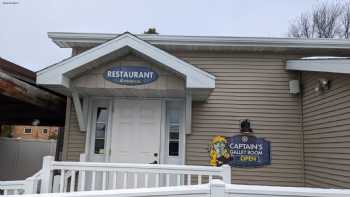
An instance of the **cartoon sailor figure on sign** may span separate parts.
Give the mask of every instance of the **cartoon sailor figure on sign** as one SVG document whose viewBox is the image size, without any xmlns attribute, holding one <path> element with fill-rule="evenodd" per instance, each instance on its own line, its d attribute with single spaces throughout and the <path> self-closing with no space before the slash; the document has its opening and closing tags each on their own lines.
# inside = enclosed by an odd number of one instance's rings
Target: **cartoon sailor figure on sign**
<svg viewBox="0 0 350 197">
<path fill-rule="evenodd" d="M 230 159 L 230 155 L 229 150 L 227 146 L 227 141 L 225 137 L 221 136 L 215 136 L 209 146 L 210 158 L 210 165 L 215 166 L 220 166 L 227 163 Z"/>
</svg>

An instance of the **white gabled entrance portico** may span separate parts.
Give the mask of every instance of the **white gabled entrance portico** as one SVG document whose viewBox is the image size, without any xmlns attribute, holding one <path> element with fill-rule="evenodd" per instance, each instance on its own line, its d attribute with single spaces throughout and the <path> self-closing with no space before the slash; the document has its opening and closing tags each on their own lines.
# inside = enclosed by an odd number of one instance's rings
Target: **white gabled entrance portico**
<svg viewBox="0 0 350 197">
<path fill-rule="evenodd" d="M 53 90 L 69 96 L 73 96 L 75 110 L 77 115 L 78 125 L 81 132 L 86 132 L 85 152 L 87 161 L 110 162 L 180 164 L 184 164 L 185 146 L 185 134 L 191 134 L 191 109 L 192 100 L 204 101 L 215 87 L 215 77 L 208 73 L 148 43 L 129 33 L 124 33 L 111 40 L 104 43 L 38 72 L 37 83 Z"/>
<path fill-rule="evenodd" d="M 159 163 L 160 152 L 161 148 L 161 125 L 162 119 L 161 100 L 129 99 L 115 99 L 113 103 L 114 107 L 112 118 L 111 147 L 110 158 L 110 162 L 115 163 Z"/>
</svg>

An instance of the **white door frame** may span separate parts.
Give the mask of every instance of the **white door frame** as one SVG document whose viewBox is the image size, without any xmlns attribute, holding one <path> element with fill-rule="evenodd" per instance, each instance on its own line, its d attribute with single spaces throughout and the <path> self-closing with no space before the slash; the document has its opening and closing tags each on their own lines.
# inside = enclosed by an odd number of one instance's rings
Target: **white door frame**
<svg viewBox="0 0 350 197">
<path fill-rule="evenodd" d="M 125 97 L 97 97 L 89 97 L 88 118 L 85 148 L 85 150 L 87 161 L 95 161 L 96 159 L 94 152 L 94 136 L 95 120 L 96 114 L 95 112 L 98 104 L 105 102 L 106 104 L 102 106 L 108 106 L 108 110 L 109 114 L 108 119 L 108 124 L 106 133 L 105 144 L 105 150 L 104 157 L 101 155 L 99 162 L 110 162 L 110 157 L 111 143 L 113 114 L 114 112 L 113 100 L 118 99 L 132 99 L 157 100 L 161 100 L 161 119 L 160 148 L 159 163 L 166 163 L 168 154 L 165 150 L 168 150 L 164 147 L 168 146 L 168 141 L 166 138 L 167 134 L 166 123 L 166 101 L 182 101 L 185 105 L 185 99 L 169 98 L 147 98 Z M 182 140 L 179 144 L 183 147 L 180 150 L 180 157 L 182 161 L 181 163 L 185 164 L 186 141 L 185 126 L 185 116 L 183 115 L 183 120 L 181 124 L 181 131 Z M 186 114 L 184 111 L 185 107 L 183 107 L 183 114 Z"/>
<path fill-rule="evenodd" d="M 164 131 L 163 133 L 164 137 L 163 141 L 164 161 L 163 163 L 168 163 L 173 164 L 184 165 L 185 163 L 186 139 L 185 124 L 186 126 L 185 107 L 185 100 L 179 99 L 167 99 L 165 100 L 164 101 L 164 111 L 163 109 L 164 115 Z M 170 139 L 169 138 L 169 129 L 167 123 L 167 109 L 166 102 L 170 102 L 168 101 L 173 101 L 180 102 L 180 107 L 179 105 L 180 111 L 180 115 L 179 113 L 180 118 L 179 137 L 179 156 L 169 156 L 169 145 L 168 143 Z M 171 163 L 170 161 L 177 162 L 175 163 Z"/>
</svg>

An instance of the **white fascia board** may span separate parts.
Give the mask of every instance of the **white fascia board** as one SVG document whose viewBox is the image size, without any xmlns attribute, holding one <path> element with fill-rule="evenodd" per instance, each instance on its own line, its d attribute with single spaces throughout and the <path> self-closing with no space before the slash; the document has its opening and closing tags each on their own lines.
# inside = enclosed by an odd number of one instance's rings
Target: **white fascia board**
<svg viewBox="0 0 350 197">
<path fill-rule="evenodd" d="M 45 85 L 64 85 L 63 77 L 68 76 L 72 70 L 76 69 L 86 64 L 124 47 L 129 47 L 170 68 L 184 75 L 186 79 L 186 88 L 207 88 L 211 89 L 215 88 L 215 77 L 212 75 L 170 54 L 144 41 L 129 33 L 122 34 L 114 39 L 95 47 L 80 54 L 58 63 L 50 67 L 45 68 L 37 73 L 37 83 Z"/>
<path fill-rule="evenodd" d="M 350 59 L 331 59 L 333 60 L 327 59 L 329 60 L 288 60 L 286 65 L 286 69 L 289 70 L 307 71 L 324 72 L 337 73 L 341 73 L 350 74 Z"/>
<path fill-rule="evenodd" d="M 36 83 L 42 85 L 59 85 L 63 86 L 67 88 L 69 88 L 70 81 L 69 78 L 66 77 L 55 72 L 47 72 L 43 74 L 44 73 L 40 74 L 39 75 L 39 71 L 37 74 Z"/>
<path fill-rule="evenodd" d="M 150 43 L 155 45 L 182 46 L 186 46 L 209 47 L 207 46 L 216 47 L 248 47 L 286 48 L 298 48 L 303 49 L 312 48 L 335 49 L 350 49 L 350 41 L 341 39 L 314 39 L 292 38 L 281 38 L 259 37 L 240 37 L 218 36 L 189 36 L 167 35 L 138 34 L 137 37 Z M 120 34 L 87 33 L 75 33 L 55 32 L 51 32 L 47 34 L 58 46 L 63 48 L 68 47 L 73 47 L 68 43 L 76 43 L 76 45 L 83 43 L 100 44 L 112 39 Z"/>
<path fill-rule="evenodd" d="M 111 41 L 93 48 L 82 53 L 78 55 L 74 56 L 56 64 L 41 70 L 37 73 L 38 77 L 41 75 L 56 73 L 57 74 L 64 74 L 81 66 L 101 57 L 105 55 L 121 48 L 125 46 L 125 44 L 122 40 L 123 36 L 121 36 Z"/>
</svg>

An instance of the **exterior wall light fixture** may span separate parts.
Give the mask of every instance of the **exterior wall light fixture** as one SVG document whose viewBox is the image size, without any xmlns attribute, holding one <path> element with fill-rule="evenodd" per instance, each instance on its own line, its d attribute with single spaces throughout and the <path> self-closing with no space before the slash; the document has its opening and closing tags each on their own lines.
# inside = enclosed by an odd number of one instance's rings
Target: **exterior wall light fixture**
<svg viewBox="0 0 350 197">
<path fill-rule="evenodd" d="M 322 78 L 320 79 L 319 79 L 316 86 L 314 90 L 317 92 L 323 92 L 327 90 L 329 90 L 330 86 L 330 81 L 326 79 Z"/>
<path fill-rule="evenodd" d="M 243 133 L 253 133 L 253 130 L 251 128 L 250 120 L 246 119 L 244 121 L 243 119 L 240 123 L 240 128 L 241 126 L 240 132 Z"/>
</svg>

